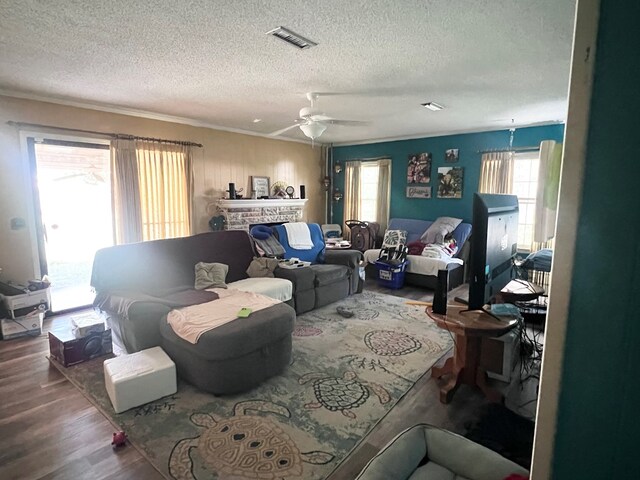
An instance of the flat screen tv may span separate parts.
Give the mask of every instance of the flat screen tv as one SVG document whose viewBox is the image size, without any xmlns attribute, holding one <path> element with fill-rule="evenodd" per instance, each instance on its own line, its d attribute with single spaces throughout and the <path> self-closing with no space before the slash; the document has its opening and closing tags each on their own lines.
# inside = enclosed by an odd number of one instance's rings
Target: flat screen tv
<svg viewBox="0 0 640 480">
<path fill-rule="evenodd" d="M 469 310 L 480 310 L 499 292 L 510 282 L 513 276 L 513 260 L 517 252 L 518 220 L 519 208 L 517 196 L 513 195 L 491 194 L 485 194 L 475 193 L 473 203 L 473 213 L 470 261 Z"/>
</svg>

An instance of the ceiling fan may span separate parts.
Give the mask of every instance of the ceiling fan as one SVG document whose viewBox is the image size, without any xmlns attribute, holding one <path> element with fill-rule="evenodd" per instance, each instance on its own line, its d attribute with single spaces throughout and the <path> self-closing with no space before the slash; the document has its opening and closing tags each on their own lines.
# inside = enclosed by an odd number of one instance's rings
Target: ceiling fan
<svg viewBox="0 0 640 480">
<path fill-rule="evenodd" d="M 101 183 L 105 183 L 105 178 L 100 172 L 99 168 L 94 165 L 90 165 L 86 172 L 79 172 L 73 173 L 59 177 L 54 179 L 54 181 L 62 181 L 74 178 L 81 177 L 84 182 L 91 185 L 96 185 Z"/>
<path fill-rule="evenodd" d="M 369 122 L 336 119 L 328 116 L 315 108 L 315 103 L 320 94 L 311 92 L 306 94 L 307 99 L 311 102 L 311 107 L 303 107 L 299 112 L 299 117 L 294 124 L 271 133 L 270 136 L 277 136 L 287 131 L 297 127 L 303 132 L 305 136 L 314 140 L 322 135 L 326 129 L 328 125 L 343 125 L 352 126 L 365 125 Z"/>
</svg>

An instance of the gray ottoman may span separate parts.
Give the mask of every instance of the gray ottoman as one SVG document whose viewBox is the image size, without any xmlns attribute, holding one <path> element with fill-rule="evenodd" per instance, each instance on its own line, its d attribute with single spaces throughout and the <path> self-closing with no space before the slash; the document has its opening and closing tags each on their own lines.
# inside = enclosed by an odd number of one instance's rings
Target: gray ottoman
<svg viewBox="0 0 640 480">
<path fill-rule="evenodd" d="M 253 313 L 247 318 L 238 319 L 203 334 L 196 344 L 192 344 L 177 336 L 166 320 L 161 321 L 160 331 L 162 339 L 162 347 L 176 365 L 178 376 L 201 389 L 218 395 L 242 392 L 251 389 L 271 377 L 282 372 L 290 364 L 292 344 L 292 337 L 296 316 L 295 311 L 289 305 L 282 303 Z"/>
</svg>

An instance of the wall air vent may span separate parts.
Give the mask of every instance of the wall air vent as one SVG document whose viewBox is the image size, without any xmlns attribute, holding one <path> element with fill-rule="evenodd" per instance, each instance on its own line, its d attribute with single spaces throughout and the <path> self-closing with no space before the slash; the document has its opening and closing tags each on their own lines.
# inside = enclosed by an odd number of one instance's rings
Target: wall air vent
<svg viewBox="0 0 640 480">
<path fill-rule="evenodd" d="M 297 34 L 281 26 L 265 33 L 268 35 L 271 35 L 300 49 L 305 49 L 310 48 L 318 44 Z"/>
</svg>

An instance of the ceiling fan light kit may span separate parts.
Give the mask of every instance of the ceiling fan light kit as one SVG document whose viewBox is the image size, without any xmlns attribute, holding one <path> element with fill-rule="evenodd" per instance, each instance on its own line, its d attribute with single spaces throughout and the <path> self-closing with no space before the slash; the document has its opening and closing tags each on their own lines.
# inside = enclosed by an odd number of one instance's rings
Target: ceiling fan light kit
<svg viewBox="0 0 640 480">
<path fill-rule="evenodd" d="M 367 122 L 356 121 L 352 120 L 342 120 L 333 118 L 323 113 L 315 108 L 315 102 L 320 96 L 318 93 L 310 92 L 305 95 L 311 104 L 309 107 L 303 107 L 299 112 L 299 118 L 295 124 L 274 132 L 269 136 L 277 136 L 296 127 L 300 128 L 304 135 L 313 140 L 321 136 L 327 128 L 328 125 L 356 126 L 366 124 Z"/>
<path fill-rule="evenodd" d="M 326 130 L 327 126 L 319 122 L 312 122 L 305 124 L 300 125 L 300 128 L 305 135 L 313 140 L 321 136 L 324 131 Z"/>
</svg>

